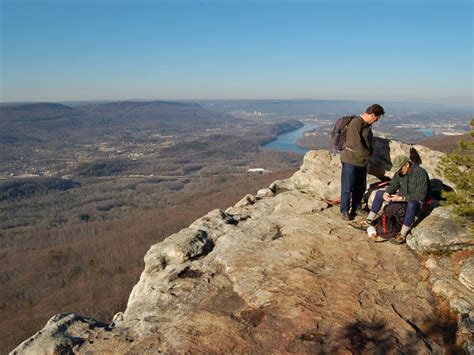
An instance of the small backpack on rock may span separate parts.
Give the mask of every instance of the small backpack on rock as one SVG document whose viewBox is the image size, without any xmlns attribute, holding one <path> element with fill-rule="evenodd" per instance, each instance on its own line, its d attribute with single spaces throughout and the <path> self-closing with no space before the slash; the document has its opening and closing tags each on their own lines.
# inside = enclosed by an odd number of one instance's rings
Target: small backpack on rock
<svg viewBox="0 0 474 355">
<path fill-rule="evenodd" d="M 334 150 L 343 151 L 346 147 L 346 133 L 347 127 L 352 120 L 358 116 L 345 116 L 340 118 L 336 121 L 332 131 L 331 132 L 331 146 Z"/>
<path fill-rule="evenodd" d="M 385 238 L 390 238 L 394 236 L 401 231 L 405 214 L 406 214 L 406 203 L 398 203 L 390 203 L 385 206 L 382 213 L 375 221 L 375 228 L 378 236 Z"/>
</svg>

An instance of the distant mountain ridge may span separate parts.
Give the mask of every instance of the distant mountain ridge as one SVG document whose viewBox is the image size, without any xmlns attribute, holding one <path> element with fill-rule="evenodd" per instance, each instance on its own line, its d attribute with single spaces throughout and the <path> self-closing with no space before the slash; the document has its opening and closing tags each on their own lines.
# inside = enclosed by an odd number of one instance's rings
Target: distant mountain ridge
<svg viewBox="0 0 474 355">
<path fill-rule="evenodd" d="M 141 102 L 127 101 L 108 103 L 101 104 L 85 105 L 78 108 L 87 113 L 103 119 L 111 119 L 115 124 L 119 123 L 128 124 L 132 119 L 135 124 L 147 126 L 151 124 L 152 126 L 158 122 L 164 124 L 173 126 L 178 123 L 196 123 L 197 121 L 212 126 L 221 123 L 223 119 L 230 119 L 232 116 L 219 113 L 203 108 L 201 105 L 193 103 L 185 103 L 161 101 Z"/>
<path fill-rule="evenodd" d="M 130 110 L 148 108 L 162 109 L 185 108 L 195 109 L 198 108 L 202 108 L 202 106 L 198 104 L 194 103 L 184 103 L 169 101 L 119 101 L 121 102 L 99 103 L 93 104 L 89 104 L 78 106 L 79 109 L 86 112 L 112 114 L 124 114 L 130 111 Z"/>
<path fill-rule="evenodd" d="M 0 106 L 0 123 L 11 122 L 24 122 L 46 120 L 56 119 L 72 115 L 78 115 L 82 112 L 65 105 L 54 103 L 33 103 L 31 104 L 19 104 Z"/>
<path fill-rule="evenodd" d="M 427 138 L 422 140 L 416 143 L 428 147 L 431 149 L 443 152 L 450 152 L 454 150 L 458 147 L 461 140 L 467 142 L 474 141 L 474 137 L 469 134 L 465 134 L 461 135 L 445 135 Z"/>
<path fill-rule="evenodd" d="M 9 144 L 36 141 L 47 141 L 57 139 L 61 139 L 67 136 L 71 135 L 71 131 L 78 131 L 83 127 L 89 126 L 91 122 L 81 111 L 61 104 L 51 103 L 35 103 L 31 104 L 24 104 L 0 106 L 0 143 L 5 143 Z"/>
<path fill-rule="evenodd" d="M 73 108 L 62 104 L 52 103 L 36 103 L 4 105 L 0 106 L 0 131 L 8 133 L 8 137 L 4 134 L 0 135 L 0 142 L 7 143 L 36 139 L 46 141 L 60 139 L 67 137 L 93 135 L 91 136 L 103 135 L 112 129 L 117 130 L 138 129 L 158 129 L 164 133 L 170 134 L 171 132 L 218 127 L 232 120 L 239 121 L 228 114 L 213 111 L 194 103 L 183 103 L 167 101 L 122 101 L 120 102 L 89 104 Z"/>
</svg>

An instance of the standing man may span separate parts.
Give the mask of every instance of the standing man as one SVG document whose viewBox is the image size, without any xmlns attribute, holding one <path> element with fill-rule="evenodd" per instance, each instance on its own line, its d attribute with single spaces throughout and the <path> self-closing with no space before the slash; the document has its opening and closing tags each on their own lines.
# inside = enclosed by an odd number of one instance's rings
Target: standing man
<svg viewBox="0 0 474 355">
<path fill-rule="evenodd" d="M 366 109 L 365 113 L 352 119 L 347 127 L 346 134 L 346 147 L 341 154 L 342 169 L 341 176 L 341 201 L 340 210 L 342 219 L 348 221 L 354 218 L 360 208 L 367 181 L 367 166 L 368 158 L 373 154 L 373 136 L 371 126 L 374 122 L 378 121 L 385 112 L 382 106 L 378 104 L 373 104 Z"/>
</svg>

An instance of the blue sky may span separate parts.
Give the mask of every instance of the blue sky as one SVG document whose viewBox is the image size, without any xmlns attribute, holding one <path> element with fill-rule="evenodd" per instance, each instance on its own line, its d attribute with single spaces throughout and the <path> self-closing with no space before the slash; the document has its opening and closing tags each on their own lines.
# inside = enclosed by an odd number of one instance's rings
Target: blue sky
<svg viewBox="0 0 474 355">
<path fill-rule="evenodd" d="M 225 1 L 171 1 L 65 0 L 57 1 L 35 0 L 1 0 L 1 101 L 47 101 L 105 99 L 229 99 L 296 98 L 413 101 L 473 105 L 473 4 L 466 0 L 442 0 L 312 1 Z"/>
</svg>

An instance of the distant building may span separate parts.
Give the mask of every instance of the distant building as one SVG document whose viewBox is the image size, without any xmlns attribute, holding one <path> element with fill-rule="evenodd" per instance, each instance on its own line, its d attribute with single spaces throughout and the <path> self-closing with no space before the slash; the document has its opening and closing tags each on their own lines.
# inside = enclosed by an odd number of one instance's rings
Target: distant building
<svg viewBox="0 0 474 355">
<path fill-rule="evenodd" d="M 271 171 L 261 168 L 250 168 L 246 171 L 248 172 L 257 173 L 267 173 L 271 172 Z"/>
</svg>

